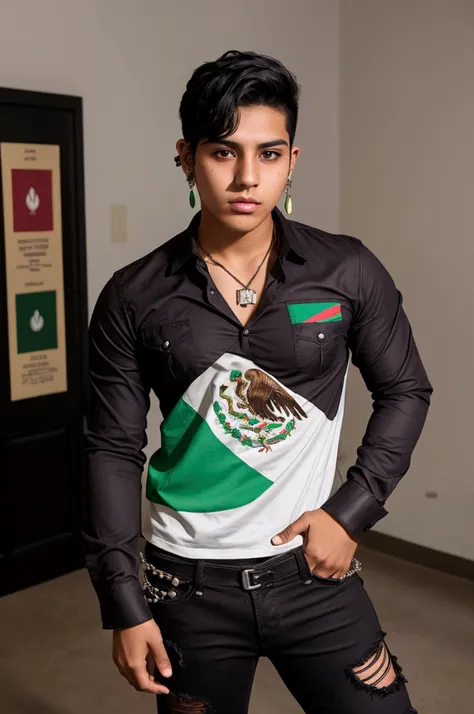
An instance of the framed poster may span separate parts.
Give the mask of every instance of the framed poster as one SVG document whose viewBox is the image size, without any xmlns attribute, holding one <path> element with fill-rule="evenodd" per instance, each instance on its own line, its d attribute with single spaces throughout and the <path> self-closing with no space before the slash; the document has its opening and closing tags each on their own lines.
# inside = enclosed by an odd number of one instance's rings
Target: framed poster
<svg viewBox="0 0 474 714">
<path fill-rule="evenodd" d="M 0 410 L 2 421 L 0 432 L 0 596 L 60 574 L 83 565 L 80 531 L 81 487 L 83 464 L 83 436 L 87 389 L 87 300 L 82 108 L 81 97 L 0 88 Z"/>
<path fill-rule="evenodd" d="M 12 401 L 67 391 L 64 292 L 60 165 L 60 146 L 3 142 L 0 146 L 0 157 L 2 177 L 8 327 L 9 341 L 10 396 Z"/>
</svg>

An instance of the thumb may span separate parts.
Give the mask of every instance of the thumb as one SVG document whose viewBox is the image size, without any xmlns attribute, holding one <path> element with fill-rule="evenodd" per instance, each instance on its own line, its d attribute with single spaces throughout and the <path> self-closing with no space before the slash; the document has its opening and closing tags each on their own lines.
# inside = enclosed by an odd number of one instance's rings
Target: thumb
<svg viewBox="0 0 474 714">
<path fill-rule="evenodd" d="M 301 535 L 307 530 L 309 525 L 307 521 L 306 514 L 303 514 L 302 516 L 291 524 L 283 531 L 278 534 L 272 538 L 272 544 L 277 545 L 281 545 L 289 542 L 294 539 L 297 535 Z"/>
</svg>

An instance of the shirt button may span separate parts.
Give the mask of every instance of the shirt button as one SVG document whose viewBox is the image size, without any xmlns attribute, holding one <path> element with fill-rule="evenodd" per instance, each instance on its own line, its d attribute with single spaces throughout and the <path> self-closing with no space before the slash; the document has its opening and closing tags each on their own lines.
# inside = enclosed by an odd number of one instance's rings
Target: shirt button
<svg viewBox="0 0 474 714">
<path fill-rule="evenodd" d="M 169 341 L 165 341 L 162 346 L 163 346 L 164 349 L 168 349 L 170 345 L 170 342 Z"/>
<path fill-rule="evenodd" d="M 246 328 L 243 332 L 243 333 L 246 337 L 249 333 L 249 330 L 247 329 Z"/>
<path fill-rule="evenodd" d="M 318 339 L 323 339 L 325 338 L 325 334 L 323 333 L 319 333 L 318 337 L 320 338 Z"/>
<path fill-rule="evenodd" d="M 214 295 L 215 294 L 215 290 L 211 289 L 210 292 L 211 295 Z"/>
</svg>

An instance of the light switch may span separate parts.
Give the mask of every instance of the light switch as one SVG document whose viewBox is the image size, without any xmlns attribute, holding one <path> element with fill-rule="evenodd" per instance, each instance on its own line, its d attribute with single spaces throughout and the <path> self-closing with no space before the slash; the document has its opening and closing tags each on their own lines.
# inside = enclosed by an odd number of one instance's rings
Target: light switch
<svg viewBox="0 0 474 714">
<path fill-rule="evenodd" d="M 127 231 L 127 207 L 123 204 L 115 204 L 111 206 L 110 216 L 111 234 L 111 241 L 115 243 L 122 243 L 126 242 L 128 238 Z"/>
</svg>

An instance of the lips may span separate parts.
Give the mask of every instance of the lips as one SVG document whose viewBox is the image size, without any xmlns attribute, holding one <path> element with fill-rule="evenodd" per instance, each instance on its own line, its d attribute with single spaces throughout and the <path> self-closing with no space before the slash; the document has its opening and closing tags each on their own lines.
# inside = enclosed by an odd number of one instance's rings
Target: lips
<svg viewBox="0 0 474 714">
<path fill-rule="evenodd" d="M 234 211 L 238 212 L 247 213 L 254 211 L 260 204 L 254 199 L 242 197 L 229 202 Z"/>
<path fill-rule="evenodd" d="M 229 202 L 234 203 L 254 203 L 258 205 L 260 203 L 255 199 L 241 196 Z"/>
</svg>

